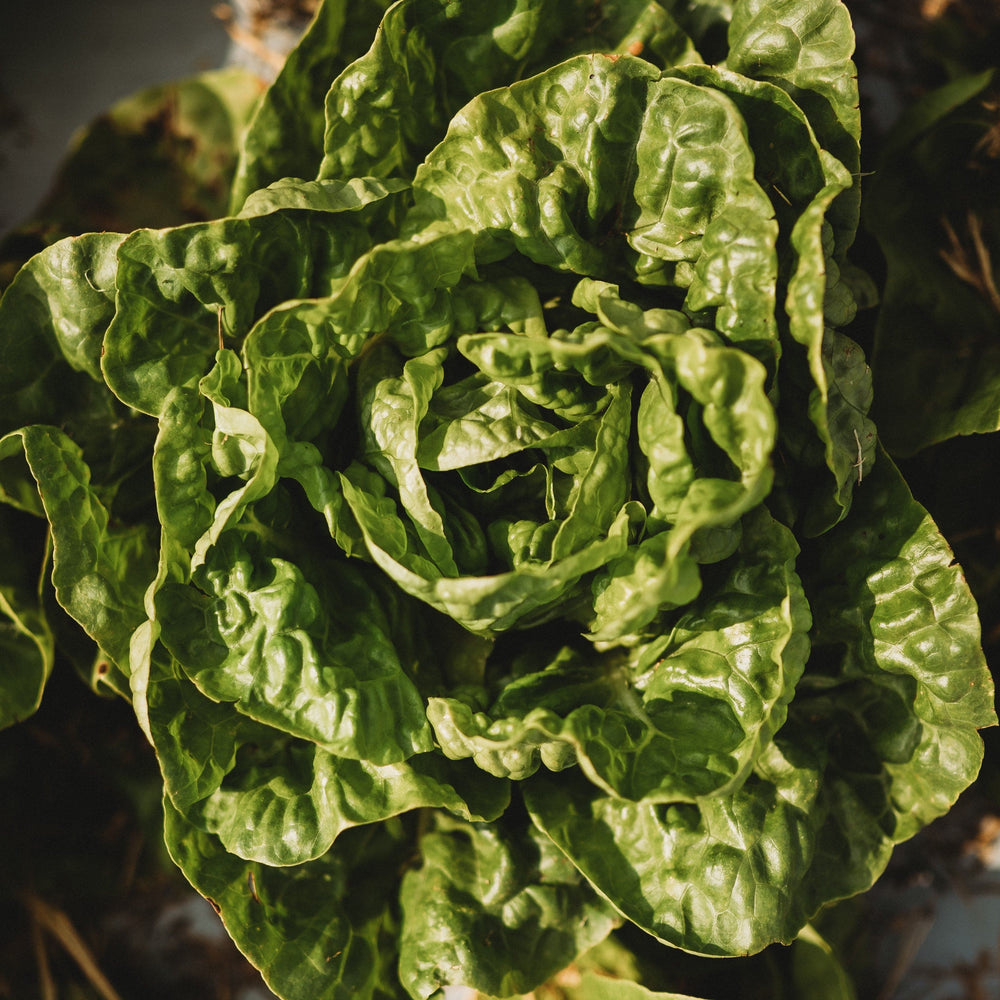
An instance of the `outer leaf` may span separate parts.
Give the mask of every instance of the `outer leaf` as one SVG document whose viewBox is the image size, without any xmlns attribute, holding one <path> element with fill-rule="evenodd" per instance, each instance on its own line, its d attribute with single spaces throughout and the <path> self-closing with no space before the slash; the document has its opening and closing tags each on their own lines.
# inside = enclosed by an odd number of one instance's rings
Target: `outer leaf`
<svg viewBox="0 0 1000 1000">
<path fill-rule="evenodd" d="M 285 62 L 277 78 L 260 101 L 241 146 L 240 157 L 230 196 L 230 209 L 233 214 L 239 211 L 251 193 L 285 177 L 314 178 L 323 154 L 324 120 L 322 110 L 324 96 L 331 80 L 366 48 L 389 0 L 356 0 L 348 6 L 347 0 L 323 0 L 310 27 Z"/>
<path fill-rule="evenodd" d="M 881 872 L 894 845 L 946 810 L 976 775 L 983 753 L 976 727 L 994 723 L 992 683 L 980 650 L 975 605 L 943 540 L 887 460 L 881 460 L 847 520 L 824 539 L 821 575 L 808 589 L 822 614 L 817 623 L 815 650 L 784 727 L 759 757 L 748 783 L 731 797 L 701 799 L 696 806 L 645 806 L 599 797 L 567 772 L 555 780 L 537 773 L 524 788 L 533 818 L 624 915 L 668 943 L 706 955 L 750 953 L 775 940 L 790 941 L 816 910 L 831 901 L 867 889 Z M 931 593 L 948 608 L 942 614 Z"/>
<path fill-rule="evenodd" d="M 819 1000 L 856 1000 L 856 993 L 849 977 L 829 944 L 811 925 L 807 925 L 793 944 L 792 973 L 796 987 L 802 994 L 815 997 Z"/>
<path fill-rule="evenodd" d="M 128 663 L 127 652 L 131 633 L 143 618 L 142 594 L 153 573 L 145 529 L 109 528 L 108 513 L 90 486 L 90 472 L 73 442 L 56 428 L 37 425 L 0 437 L 0 461 L 22 454 L 37 484 L 44 510 L 52 529 L 53 553 L 52 579 L 59 602 L 122 669 Z"/>
<path fill-rule="evenodd" d="M 209 370 L 221 336 L 241 342 L 259 316 L 284 300 L 329 294 L 370 243 L 365 206 L 345 204 L 345 213 L 279 211 L 259 217 L 227 219 L 157 232 L 142 229 L 128 237 L 119 250 L 118 292 L 115 317 L 106 335 L 102 369 L 107 383 L 123 402 L 153 416 L 159 415 L 172 388 L 196 383 Z"/>
<path fill-rule="evenodd" d="M 4 665 L 0 682 L 0 728 L 22 721 L 37 709 L 54 660 L 53 637 L 41 604 L 39 589 L 40 566 L 31 557 L 35 549 L 33 542 L 40 541 L 44 562 L 45 540 L 36 521 L 27 514 L 4 505 L 0 509 L 0 656 Z"/>
<path fill-rule="evenodd" d="M 32 259 L 20 272 L 0 302 L 0 434 L 33 422 L 60 423 L 71 426 L 78 439 L 96 447 L 100 454 L 116 465 L 114 456 L 130 449 L 131 433 L 115 436 L 113 431 L 130 423 L 123 411 L 113 406 L 102 386 L 93 381 L 100 378 L 99 360 L 103 335 L 114 313 L 115 253 L 123 237 L 112 234 L 99 234 L 60 241 Z M 26 496 L 35 492 L 29 476 L 16 491 Z M 15 488 L 7 472 L 4 488 L 10 497 Z"/>
<path fill-rule="evenodd" d="M 385 986 L 396 978 L 389 967 L 394 958 L 393 937 L 397 928 L 387 906 L 394 886 L 391 874 L 401 864 L 410 845 L 386 828 L 356 832 L 350 843 L 306 865 L 277 869 L 242 860 L 222 850 L 217 839 L 196 829 L 165 799 L 165 837 L 170 855 L 191 882 L 213 904 L 238 947 L 259 968 L 271 989 L 287 1000 L 400 1000 L 400 990 Z"/>
<path fill-rule="evenodd" d="M 412 170 L 443 135 L 448 121 L 467 100 L 482 92 L 512 82 L 554 42 L 577 28 L 585 5 L 576 0 L 515 0 L 510 4 L 484 5 L 468 0 L 404 0 L 388 9 L 370 50 L 335 79 L 326 97 L 325 155 L 318 176 L 344 178 L 368 174 L 380 177 L 412 175 Z"/>
<path fill-rule="evenodd" d="M 806 113 L 821 144 L 839 159 L 853 179 L 853 183 L 840 198 L 832 214 L 838 259 L 842 259 L 857 230 L 860 201 L 860 118 L 856 68 L 851 59 L 855 40 L 847 7 L 837 0 L 744 0 L 734 5 L 729 32 L 729 50 L 725 62 L 726 67 L 751 78 L 771 81 L 788 92 Z"/>
<path fill-rule="evenodd" d="M 927 513 L 914 500 L 891 460 L 880 454 L 884 472 L 871 478 L 857 500 L 860 510 L 824 545 L 820 573 L 815 581 L 805 580 L 816 613 L 815 644 L 821 665 L 834 653 L 842 663 L 837 694 L 854 699 L 849 713 L 856 721 L 843 731 L 842 740 L 856 723 L 867 733 L 889 775 L 894 821 L 892 835 L 896 842 L 907 838 L 948 808 L 978 772 L 983 747 L 973 728 L 995 724 L 993 685 L 982 654 L 976 605 L 951 551 Z M 819 710 L 825 678 L 817 677 L 815 703 L 802 711 Z"/>
<path fill-rule="evenodd" d="M 384 765 L 339 758 L 307 742 L 291 739 L 234 711 L 231 706 L 210 701 L 189 683 L 178 665 L 160 648 L 152 652 L 150 676 L 145 694 L 149 729 L 172 805 L 200 828 L 219 837 L 228 852 L 272 866 L 298 865 L 321 856 L 350 828 L 379 822 L 417 808 L 443 808 L 470 820 L 494 821 L 507 805 L 510 795 L 504 782 L 487 780 L 474 768 L 449 766 L 429 753 L 405 763 Z"/>
<path fill-rule="evenodd" d="M 114 314 L 116 252 L 124 237 L 116 234 L 102 233 L 62 240 L 35 257 L 20 272 L 4 296 L 0 319 L 4 333 L 0 348 L 0 393 L 25 393 L 32 382 L 38 381 L 51 366 L 63 360 L 72 368 L 100 381 L 100 357 L 102 337 Z"/>
<path fill-rule="evenodd" d="M 405 876 L 401 890 L 403 920 L 400 947 L 400 979 L 413 997 L 422 1000 L 436 994 L 446 984 L 466 985 L 494 996 L 528 991 L 571 962 L 580 953 L 605 938 L 615 924 L 613 913 L 590 889 L 550 842 L 533 830 L 516 838 L 500 828 L 475 827 L 444 821 L 421 839 L 422 868 Z"/>
<path fill-rule="evenodd" d="M 448 765 L 435 754 L 428 753 L 398 764 L 382 765 L 336 757 L 303 741 L 283 742 L 270 752 L 253 743 L 240 748 L 235 767 L 217 792 L 188 812 L 188 817 L 219 837 L 228 852 L 269 865 L 297 865 L 321 856 L 349 828 L 376 823 L 416 809 L 442 809 L 471 821 L 494 822 L 509 804 L 509 790 L 505 782 L 486 780 L 474 767 Z"/>
<path fill-rule="evenodd" d="M 240 532 L 227 532 L 203 569 L 194 574 L 190 588 L 167 584 L 156 596 L 157 617 L 162 623 L 161 639 L 178 659 L 188 676 L 214 700 L 233 702 L 240 711 L 291 734 L 309 739 L 339 755 L 387 765 L 431 748 L 422 702 L 399 662 L 382 606 L 386 599 L 358 572 L 343 563 L 318 574 L 318 563 L 306 563 L 309 577 L 294 563 L 271 554 Z"/>
<path fill-rule="evenodd" d="M 388 201 L 391 205 L 393 196 L 409 187 L 405 182 L 393 179 L 383 180 L 371 177 L 360 177 L 347 180 L 304 181 L 289 177 L 278 180 L 264 188 L 253 192 L 246 199 L 239 213 L 240 217 L 249 218 L 267 215 L 283 209 L 298 209 L 334 213 L 359 210 L 370 204 Z"/>
</svg>

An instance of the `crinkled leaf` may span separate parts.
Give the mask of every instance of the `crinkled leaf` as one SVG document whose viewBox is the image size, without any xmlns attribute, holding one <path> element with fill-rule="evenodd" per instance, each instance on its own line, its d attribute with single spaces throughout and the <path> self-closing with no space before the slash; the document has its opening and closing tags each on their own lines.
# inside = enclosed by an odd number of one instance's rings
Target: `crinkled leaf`
<svg viewBox="0 0 1000 1000">
<path fill-rule="evenodd" d="M 386 765 L 431 748 L 422 702 L 399 661 L 382 606 L 387 595 L 372 588 L 363 576 L 349 565 L 328 562 L 321 576 L 318 560 L 312 560 L 308 578 L 297 564 L 272 554 L 238 531 L 227 532 L 187 587 L 166 584 L 156 596 L 156 612 L 162 624 L 161 637 L 191 679 L 214 700 L 233 702 L 241 711 L 269 725 L 310 740 L 339 755 Z"/>
<path fill-rule="evenodd" d="M 345 205 L 342 213 L 279 211 L 258 217 L 226 219 L 162 231 L 140 230 L 128 237 L 118 251 L 118 290 L 115 315 L 105 339 L 102 369 L 107 383 L 123 402 L 153 416 L 159 414 L 172 388 L 196 383 L 208 371 L 220 342 L 241 343 L 258 317 L 285 300 L 330 294 L 371 242 L 367 229 L 366 206 Z"/>
<path fill-rule="evenodd" d="M 383 827 L 360 830 L 319 859 L 291 868 L 271 868 L 243 860 L 225 851 L 215 837 L 196 828 L 165 798 L 165 838 L 170 855 L 194 887 L 212 903 L 237 946 L 261 972 L 270 988 L 286 1000 L 402 1000 L 394 972 L 396 921 L 389 906 L 395 889 L 394 872 L 413 845 L 398 832 Z"/>
<path fill-rule="evenodd" d="M 295 209 L 336 213 L 361 209 L 376 202 L 393 203 L 393 196 L 408 189 L 408 184 L 401 180 L 391 179 L 382 180 L 368 176 L 339 180 L 327 180 L 305 181 L 294 178 L 284 178 L 250 194 L 245 201 L 239 213 L 239 217 L 246 218 L 262 216 L 285 209 Z"/>
<path fill-rule="evenodd" d="M 516 569 L 487 576 L 445 576 L 425 557 L 411 549 L 406 530 L 392 499 L 372 490 L 372 480 L 350 469 L 340 477 L 343 494 L 362 532 L 371 559 L 406 592 L 448 615 L 472 631 L 488 633 L 505 630 L 521 620 L 545 615 L 555 606 L 565 601 L 580 578 L 624 552 L 628 544 L 629 510 L 624 506 L 603 537 L 599 537 L 564 558 L 553 560 L 524 561 Z"/>
<path fill-rule="evenodd" d="M 369 174 L 379 177 L 408 176 L 443 134 L 449 120 L 465 102 L 479 93 L 513 82 L 549 48 L 577 28 L 587 5 L 576 0 L 517 0 L 503 5 L 485 5 L 467 0 L 404 0 L 388 9 L 370 50 L 345 69 L 332 84 L 326 96 L 326 131 L 320 177 L 350 177 Z"/>
<path fill-rule="evenodd" d="M 315 178 L 323 155 L 324 118 L 323 101 L 330 82 L 345 66 L 365 50 L 388 4 L 388 0 L 326 0 L 318 5 L 316 16 L 294 50 L 289 54 L 276 80 L 262 96 L 240 147 L 240 156 L 229 199 L 231 213 L 239 212 L 249 194 L 286 177 Z"/>
<path fill-rule="evenodd" d="M 822 146 L 836 156 L 854 179 L 833 207 L 831 219 L 836 233 L 837 256 L 841 260 L 857 229 L 860 201 L 860 117 L 856 67 L 853 62 L 854 37 L 848 8 L 838 0 L 744 0 L 733 5 L 725 67 L 748 77 L 772 82 L 786 91 L 805 112 Z"/>
<path fill-rule="evenodd" d="M 754 179 L 753 158 L 733 104 L 721 93 L 670 77 L 658 78 L 646 61 L 593 55 L 572 59 L 537 76 L 472 100 L 453 121 L 446 136 L 415 173 L 416 206 L 407 225 L 415 229 L 434 219 L 478 233 L 477 256 L 499 260 L 515 249 L 538 263 L 586 274 L 606 274 L 637 269 L 651 282 L 664 270 L 684 287 L 693 284 L 692 308 L 726 305 L 732 279 L 766 287 L 775 278 L 774 225 L 759 226 L 753 218 L 769 219 L 773 210 Z M 697 261 L 704 239 L 708 240 L 700 273 L 675 266 Z M 765 291 L 763 330 L 759 321 L 747 321 L 755 335 L 766 336 L 767 295 Z M 723 322 L 739 336 L 737 315 L 727 306 Z M 752 231 L 744 247 L 728 238 L 748 226 Z M 711 183 L 690 183 L 693 178 L 712 178 Z M 642 260 L 628 252 L 629 246 L 643 255 Z"/>
<path fill-rule="evenodd" d="M 829 231 L 824 219 L 831 202 L 843 188 L 844 177 L 824 188 L 798 219 L 791 238 L 796 254 L 795 270 L 788 287 L 787 304 L 790 335 L 804 348 L 807 371 L 788 383 L 790 387 L 801 386 L 787 397 L 799 413 L 805 406 L 818 438 L 818 446 L 803 440 L 802 421 L 786 420 L 782 425 L 791 428 L 791 450 L 806 468 L 797 474 L 809 485 L 796 484 L 795 490 L 806 499 L 803 505 L 803 529 L 807 535 L 819 534 L 844 517 L 850 507 L 855 484 L 860 483 L 875 459 L 876 436 L 874 425 L 867 415 L 872 403 L 871 374 L 861 350 L 851 339 L 830 329 L 827 315 L 833 283 L 839 272 L 830 254 Z"/>
<path fill-rule="evenodd" d="M 733 796 L 701 798 L 696 804 L 653 806 L 606 798 L 568 771 L 553 778 L 539 771 L 523 786 L 533 818 L 625 916 L 666 942 L 706 955 L 749 953 L 774 940 L 790 941 L 822 905 L 868 888 L 883 869 L 893 846 L 948 809 L 977 773 L 983 753 L 977 727 L 994 723 L 992 683 L 982 655 L 974 601 L 933 522 L 911 496 L 891 463 L 883 456 L 858 496 L 850 517 L 816 544 L 820 570 L 805 586 L 817 617 L 813 651 L 784 726 L 757 759 L 748 781 Z"/>
<path fill-rule="evenodd" d="M 497 997 L 528 991 L 574 960 L 582 952 L 606 937 L 617 921 L 613 912 L 590 888 L 550 841 L 535 830 L 515 834 L 500 826 L 484 827 L 440 821 L 434 831 L 425 834 L 420 841 L 422 865 L 404 877 L 400 894 L 403 916 L 400 943 L 400 979 L 411 995 L 419 1000 L 433 996 L 446 984 L 465 985 Z"/>
<path fill-rule="evenodd" d="M 41 502 L 52 531 L 53 559 L 52 580 L 59 603 L 121 667 L 128 663 L 127 652 L 132 631 L 143 619 L 142 594 L 153 575 L 152 555 L 145 527 L 117 527 L 109 524 L 108 512 L 90 485 L 90 473 L 76 445 L 59 429 L 36 424 L 0 438 L 0 462 L 23 456 L 37 485 Z"/>
<path fill-rule="evenodd" d="M 64 239 L 36 256 L 22 269 L 4 296 L 0 319 L 4 332 L 0 357 L 0 394 L 29 393 L 31 384 L 42 381 L 50 368 L 64 361 L 73 369 L 100 381 L 101 338 L 114 315 L 116 252 L 125 237 L 111 232 Z"/>
<path fill-rule="evenodd" d="M 443 753 L 456 758 L 471 756 L 489 773 L 525 779 L 541 764 L 559 771 L 575 761 L 603 793 L 635 800 L 663 802 L 694 801 L 705 795 L 728 795 L 737 790 L 782 723 L 808 653 L 809 609 L 793 567 L 797 549 L 789 531 L 759 510 L 746 518 L 742 543 L 728 572 L 710 581 L 689 612 L 659 623 L 664 633 L 634 651 L 634 680 L 581 665 L 553 666 L 542 674 L 525 676 L 507 687 L 489 713 L 475 713 L 455 700 L 431 699 L 427 711 Z"/>
<path fill-rule="evenodd" d="M 493 822 L 509 804 L 510 794 L 506 782 L 484 779 L 481 772 L 470 766 L 449 765 L 431 752 L 388 766 L 337 757 L 305 741 L 282 741 L 272 748 L 247 743 L 239 749 L 234 770 L 227 775 L 218 791 L 186 813 L 201 827 L 217 835 L 229 852 L 270 865 L 296 865 L 323 855 L 346 829 L 382 821 L 410 810 L 439 808 L 473 821 Z"/>
<path fill-rule="evenodd" d="M 639 407 L 638 442 L 648 458 L 648 486 L 654 505 L 650 513 L 660 523 L 652 533 L 607 569 L 596 581 L 592 636 L 602 642 L 618 639 L 644 627 L 662 606 L 677 606 L 697 595 L 697 573 L 693 564 L 697 531 L 733 525 L 743 513 L 761 501 L 771 485 L 770 457 L 776 430 L 773 410 L 764 392 L 765 369 L 742 351 L 720 346 L 694 332 L 686 336 L 652 338 L 649 346 L 662 365 L 660 376 L 649 381 Z M 729 460 L 719 473 L 737 473 L 739 478 L 709 474 L 713 466 L 712 449 L 687 444 L 687 437 L 699 432 L 689 412 L 687 429 L 670 423 L 676 404 L 668 397 L 679 390 L 691 396 L 700 407 L 693 411 L 704 426 L 700 436 L 707 437 Z M 707 474 L 695 477 L 694 462 Z M 664 521 L 672 523 L 668 531 L 661 528 Z"/>
</svg>

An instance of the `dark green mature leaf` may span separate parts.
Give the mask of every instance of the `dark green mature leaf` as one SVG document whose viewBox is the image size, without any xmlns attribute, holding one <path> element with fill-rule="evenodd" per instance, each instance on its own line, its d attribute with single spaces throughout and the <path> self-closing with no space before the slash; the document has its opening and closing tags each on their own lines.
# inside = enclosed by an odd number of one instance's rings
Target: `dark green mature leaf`
<svg viewBox="0 0 1000 1000">
<path fill-rule="evenodd" d="M 29 514 L 6 505 L 0 505 L 0 657 L 4 665 L 0 687 L 0 728 L 22 721 L 37 709 L 54 661 L 54 642 L 43 608 L 39 592 L 46 553 L 46 536 L 42 525 Z"/>
<path fill-rule="evenodd" d="M 365 50 L 389 3 L 385 0 L 325 0 L 318 7 L 315 18 L 295 49 L 288 56 L 276 80 L 261 98 L 242 143 L 239 161 L 229 197 L 230 213 L 238 213 L 250 194 L 286 177 L 314 178 L 323 154 L 324 118 L 322 112 L 324 96 L 331 80 L 349 63 Z"/>
<path fill-rule="evenodd" d="M 859 490 L 852 515 L 823 546 L 819 573 L 805 585 L 815 612 L 814 648 L 820 665 L 833 658 L 840 664 L 834 689 L 825 695 L 825 669 L 815 679 L 815 698 L 803 699 L 802 710 L 842 726 L 839 739 L 848 739 L 856 726 L 861 728 L 887 769 L 894 821 L 889 833 L 898 842 L 946 810 L 978 771 L 983 747 L 972 727 L 990 725 L 993 719 L 993 687 L 980 646 L 980 629 L 975 602 L 947 544 L 926 512 L 917 504 L 892 463 L 883 453 L 872 475 Z M 844 764 L 862 761 L 846 753 L 838 756 Z M 847 782 L 852 769 L 845 765 L 843 781 Z"/>
<path fill-rule="evenodd" d="M 608 798 L 568 772 L 554 779 L 539 772 L 524 786 L 531 817 L 626 917 L 667 943 L 706 955 L 754 952 L 774 940 L 790 941 L 811 915 L 828 902 L 868 889 L 881 872 L 893 847 L 949 807 L 977 773 L 983 754 L 977 727 L 994 723 L 992 684 L 982 656 L 975 604 L 934 523 L 910 495 L 892 464 L 883 455 L 846 520 L 820 542 L 820 573 L 805 586 L 817 616 L 814 649 L 785 726 L 758 756 L 749 780 L 732 796 L 705 796 L 692 805 L 651 805 Z"/>
<path fill-rule="evenodd" d="M 191 586 L 166 585 L 156 595 L 156 613 L 162 623 L 161 640 L 181 664 L 186 674 L 213 700 L 233 702 L 240 711 L 282 731 L 314 741 L 332 753 L 380 764 L 394 763 L 431 748 L 422 702 L 398 659 L 383 604 L 387 595 L 371 587 L 360 572 L 327 556 L 321 573 L 318 559 L 305 564 L 312 572 L 308 580 L 296 564 L 270 553 L 252 537 L 230 530 L 213 546 L 203 567 L 193 572 Z"/>
<path fill-rule="evenodd" d="M 0 438 L 0 462 L 23 456 L 37 485 L 42 508 L 51 526 L 53 553 L 52 580 L 59 602 L 87 632 L 123 669 L 128 662 L 128 647 L 132 631 L 143 619 L 142 596 L 153 574 L 152 553 L 145 527 L 123 528 L 109 524 L 108 512 L 90 485 L 90 473 L 76 445 L 59 429 L 35 424 Z M 10 499 L 4 490 L 0 500 Z"/>
<path fill-rule="evenodd" d="M 165 797 L 165 839 L 172 858 L 196 888 L 213 904 L 237 945 L 262 972 L 270 988 L 287 1000 L 384 1000 L 401 997 L 394 972 L 396 921 L 389 906 L 396 889 L 393 873 L 413 847 L 402 831 L 385 825 L 358 830 L 320 858 L 292 868 L 273 868 L 241 859 L 223 850 L 216 838 L 195 828 Z"/>
<path fill-rule="evenodd" d="M 533 829 L 515 835 L 502 826 L 474 826 L 443 819 L 420 839 L 421 867 L 405 875 L 400 894 L 403 917 L 400 944 L 400 978 L 410 995 L 421 1000 L 431 997 L 447 984 L 468 986 L 497 997 L 528 991 L 571 962 L 578 954 L 605 938 L 615 925 L 615 915 L 549 840 Z"/>
<path fill-rule="evenodd" d="M 93 380 L 100 379 L 101 340 L 114 315 L 116 252 L 124 237 L 114 234 L 94 234 L 60 241 L 33 258 L 19 273 L 0 301 L 0 325 L 4 332 L 0 344 L 0 432 L 6 432 L 31 422 L 56 423 L 71 421 L 77 428 L 94 414 L 105 427 L 115 419 L 102 388 L 95 387 Z"/>
<path fill-rule="evenodd" d="M 821 144 L 838 158 L 854 181 L 838 199 L 831 212 L 838 260 L 852 243 L 857 229 L 860 203 L 860 136 L 861 128 L 856 68 L 851 58 L 855 46 L 849 11 L 839 0 L 745 0 L 734 5 L 725 67 L 752 79 L 767 80 L 786 90 L 804 111 Z"/>
<path fill-rule="evenodd" d="M 128 237 L 119 250 L 116 314 L 106 336 L 102 367 L 108 385 L 123 402 L 151 415 L 158 415 L 172 387 L 196 383 L 209 369 L 223 338 L 240 344 L 259 315 L 286 300 L 331 294 L 337 282 L 348 274 L 355 259 L 371 245 L 364 206 L 346 204 L 344 213 L 277 211 L 248 218 L 233 218 L 162 231 L 140 230 Z"/>
</svg>

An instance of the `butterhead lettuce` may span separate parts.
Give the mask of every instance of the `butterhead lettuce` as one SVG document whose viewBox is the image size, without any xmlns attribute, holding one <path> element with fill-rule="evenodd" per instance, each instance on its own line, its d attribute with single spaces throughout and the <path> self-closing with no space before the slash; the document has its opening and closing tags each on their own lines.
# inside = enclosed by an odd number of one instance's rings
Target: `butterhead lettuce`
<svg viewBox="0 0 1000 1000">
<path fill-rule="evenodd" d="M 168 850 L 282 998 L 436 997 L 450 983 L 498 996 L 528 992 L 627 921 L 667 945 L 708 956 L 744 955 L 794 938 L 823 906 L 871 887 L 896 845 L 948 808 L 979 771 L 982 727 L 996 721 L 974 601 L 947 545 L 876 440 L 869 368 L 847 332 L 865 283 L 846 257 L 857 225 L 859 124 L 849 15 L 835 0 L 650 3 L 571 0 L 403 0 L 387 8 L 328 0 L 250 123 L 227 217 L 163 230 L 86 235 L 56 244 L 26 264 L 0 303 L 0 526 L 38 542 L 3 568 L 4 724 L 36 706 L 68 613 L 109 665 L 97 680 L 129 698 L 162 767 Z"/>
</svg>

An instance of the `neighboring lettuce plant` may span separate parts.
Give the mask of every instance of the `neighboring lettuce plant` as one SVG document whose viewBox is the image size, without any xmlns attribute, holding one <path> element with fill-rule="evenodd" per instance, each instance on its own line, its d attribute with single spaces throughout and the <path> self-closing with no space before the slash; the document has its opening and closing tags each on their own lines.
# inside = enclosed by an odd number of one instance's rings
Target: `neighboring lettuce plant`
<svg viewBox="0 0 1000 1000">
<path fill-rule="evenodd" d="M 843 332 L 869 287 L 846 259 L 858 222 L 859 123 L 849 15 L 835 0 L 658 3 L 604 0 L 404 0 L 392 6 L 329 1 L 258 109 L 245 139 L 229 217 L 169 229 L 87 235 L 57 243 L 25 265 L 0 304 L 0 574 L 5 662 L 0 723 L 22 720 L 37 704 L 58 647 L 94 682 L 129 697 L 163 769 L 168 849 L 278 995 L 289 998 L 436 996 L 450 982 L 499 996 L 528 992 L 628 921 L 668 945 L 706 956 L 744 955 L 796 937 L 823 906 L 871 887 L 896 844 L 948 809 L 980 768 L 980 728 L 996 721 L 974 602 L 944 540 L 876 442 L 869 371 L 860 348 Z"/>
<path fill-rule="evenodd" d="M 997 195 L 1000 178 L 1000 94 L 993 70 L 963 77 L 924 96 L 908 110 L 892 133 L 871 182 L 864 219 L 886 256 L 887 275 L 876 335 L 874 358 L 877 407 L 885 443 L 895 455 L 907 455 L 954 436 L 1000 430 L 1000 206 Z"/>
<path fill-rule="evenodd" d="M 127 231 L 144 226 L 168 226 L 214 218 L 226 211 L 241 136 L 261 94 L 262 82 L 249 71 L 229 66 L 177 82 L 153 86 L 120 101 L 74 136 L 72 147 L 54 179 L 51 190 L 31 218 L 0 238 L 0 293 L 10 283 L 19 268 L 33 255 L 63 237 L 101 230 Z"/>
</svg>

